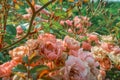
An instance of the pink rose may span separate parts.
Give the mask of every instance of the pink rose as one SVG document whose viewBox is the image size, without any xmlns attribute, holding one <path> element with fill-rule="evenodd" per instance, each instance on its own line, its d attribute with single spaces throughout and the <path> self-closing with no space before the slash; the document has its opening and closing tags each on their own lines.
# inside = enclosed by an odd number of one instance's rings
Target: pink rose
<svg viewBox="0 0 120 80">
<path fill-rule="evenodd" d="M 47 10 L 43 9 L 44 10 L 40 11 L 40 13 L 48 15 L 50 14 Z M 36 5 L 34 6 L 35 10 L 36 11 L 42 7 L 40 5 Z M 27 8 L 26 11 L 30 14 L 32 14 L 32 12 L 31 8 Z"/>
<path fill-rule="evenodd" d="M 93 41 L 97 43 L 98 43 L 99 40 L 97 36 L 98 35 L 88 34 L 88 41 L 92 42 Z"/>
<path fill-rule="evenodd" d="M 62 26 L 64 25 L 65 21 L 61 20 L 60 23 Z"/>
<path fill-rule="evenodd" d="M 21 26 L 20 25 L 16 27 L 17 34 L 22 34 L 23 32 L 23 30 Z"/>
<path fill-rule="evenodd" d="M 12 58 L 13 59 L 17 57 L 21 59 L 22 59 L 23 56 L 28 55 L 29 55 L 29 48 L 26 46 L 19 46 L 21 47 L 16 47 L 16 48 L 10 51 L 9 52 L 9 53 Z"/>
<path fill-rule="evenodd" d="M 56 40 L 55 36 L 51 34 L 46 33 L 46 34 L 39 35 L 38 40 L 39 41 L 40 41 L 39 45 L 40 44 L 39 48 L 40 54 L 41 54 L 46 58 L 49 60 L 57 60 L 61 55 L 64 49 L 65 49 L 64 45 L 65 44 L 61 42 L 63 41 L 57 40 Z"/>
<path fill-rule="evenodd" d="M 85 50 L 91 50 L 91 46 L 92 47 L 90 43 L 84 41 L 83 43 L 82 41 L 82 48 Z"/>
<path fill-rule="evenodd" d="M 65 22 L 68 26 L 72 26 L 73 25 L 73 21 L 67 20 Z"/>
<path fill-rule="evenodd" d="M 67 45 L 66 45 L 68 49 L 77 50 L 80 48 L 80 43 L 73 38 L 68 36 L 67 35 L 64 39 L 64 40 Z"/>
<path fill-rule="evenodd" d="M 87 65 L 85 65 L 87 64 L 83 62 L 80 58 L 72 56 L 69 56 L 68 59 L 65 64 L 64 72 L 63 76 L 63 80 L 88 80 L 86 77 L 89 71 L 89 69 Z"/>
<path fill-rule="evenodd" d="M 74 22 L 74 26 L 76 26 L 80 23 L 81 19 L 77 16 L 76 17 L 75 16 L 73 20 Z"/>
<path fill-rule="evenodd" d="M 0 77 L 3 77 L 10 76 L 12 71 L 12 68 L 18 64 L 17 60 L 18 61 L 19 60 L 14 59 L 9 62 L 3 63 L 5 64 L 0 65 Z"/>
<path fill-rule="evenodd" d="M 31 14 L 26 14 L 22 15 L 24 19 L 29 19 L 31 16 Z"/>
<path fill-rule="evenodd" d="M 102 43 L 101 44 L 102 49 L 107 50 L 105 51 L 111 52 L 113 47 L 113 45 L 112 44 L 104 43 L 106 42 Z"/>
<path fill-rule="evenodd" d="M 73 33 L 72 29 L 69 28 L 68 31 L 69 33 Z"/>
</svg>

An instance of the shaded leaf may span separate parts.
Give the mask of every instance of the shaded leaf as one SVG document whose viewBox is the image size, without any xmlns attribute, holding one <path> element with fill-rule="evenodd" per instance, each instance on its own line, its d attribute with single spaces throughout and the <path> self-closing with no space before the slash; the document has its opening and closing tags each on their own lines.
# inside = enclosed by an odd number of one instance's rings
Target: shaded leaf
<svg viewBox="0 0 120 80">
<path fill-rule="evenodd" d="M 7 25 L 6 27 L 6 31 L 7 33 L 12 35 L 16 35 L 16 28 L 12 25 Z"/>
<path fill-rule="evenodd" d="M 13 71 L 16 72 L 27 72 L 27 70 L 26 66 L 22 65 L 23 64 L 18 64 L 17 66 L 13 68 Z"/>
<path fill-rule="evenodd" d="M 40 56 L 35 56 L 30 60 L 30 64 L 31 63 L 35 62 L 41 58 Z"/>
<path fill-rule="evenodd" d="M 28 56 L 24 56 L 23 59 L 23 63 L 24 61 L 27 65 L 28 61 Z"/>
<path fill-rule="evenodd" d="M 45 65 L 39 65 L 37 66 L 36 66 L 30 70 L 30 73 L 33 74 L 37 72 L 40 72 L 44 70 L 49 70 L 49 67 Z"/>
</svg>

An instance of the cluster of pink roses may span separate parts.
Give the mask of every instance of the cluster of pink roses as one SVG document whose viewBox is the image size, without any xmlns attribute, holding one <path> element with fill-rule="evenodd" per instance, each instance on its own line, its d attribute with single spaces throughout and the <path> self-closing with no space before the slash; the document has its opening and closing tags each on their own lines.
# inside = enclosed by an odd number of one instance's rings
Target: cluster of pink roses
<svg viewBox="0 0 120 80">
<path fill-rule="evenodd" d="M 68 32 L 73 33 L 80 34 L 86 32 L 86 29 L 84 29 L 90 26 L 91 26 L 91 22 L 89 22 L 89 18 L 85 16 L 81 16 L 80 19 L 77 15 L 76 18 L 75 16 L 73 20 L 65 20 L 67 21 L 61 20 L 60 23 L 61 25 L 66 26 L 68 26 Z M 66 24 L 67 25 L 65 25 L 65 24 Z"/>
<path fill-rule="evenodd" d="M 46 34 L 41 34 L 37 37 L 39 38 L 34 40 L 32 39 L 28 40 L 24 46 L 21 46 L 14 49 L 9 52 L 9 53 L 12 58 L 13 59 L 9 62 L 5 63 L 1 65 L 0 66 L 0 74 L 3 74 L 0 77 L 10 76 L 12 68 L 18 64 L 21 64 L 22 60 L 22 57 L 26 55 L 30 56 L 31 55 L 34 53 L 37 55 L 43 56 L 43 59 L 37 62 L 39 62 L 39 63 L 34 65 L 44 64 L 50 67 L 51 68 L 56 68 L 59 67 L 60 62 L 62 62 L 63 60 L 62 66 L 59 70 L 55 75 L 59 75 L 61 76 L 61 79 L 66 80 L 96 80 L 99 73 L 99 71 L 96 67 L 98 66 L 97 62 L 92 55 L 92 53 L 88 51 L 83 51 L 83 50 L 80 45 L 80 42 L 76 41 L 75 39 L 68 36 L 65 37 L 64 40 L 58 39 L 53 35 L 48 33 L 44 33 Z M 68 56 L 68 60 L 66 56 L 64 60 L 63 58 L 64 56 L 63 54 L 67 55 Z M 8 64 L 10 66 L 5 66 Z M 55 65 L 52 67 L 51 66 L 51 65 Z M 17 60 L 15 59 L 19 59 L 19 61 Z M 54 75 L 53 76 L 50 77 L 53 77 Z M 61 73 L 63 74 L 60 74 Z"/>
</svg>

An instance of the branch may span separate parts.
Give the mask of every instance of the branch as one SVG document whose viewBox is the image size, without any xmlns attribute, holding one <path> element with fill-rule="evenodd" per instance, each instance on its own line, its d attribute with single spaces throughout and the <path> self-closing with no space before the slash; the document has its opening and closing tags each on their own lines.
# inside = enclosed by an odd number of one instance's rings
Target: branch
<svg viewBox="0 0 120 80">
<path fill-rule="evenodd" d="M 29 0 L 26 0 L 26 1 L 29 5 L 31 8 L 33 13 L 35 13 L 35 8 L 34 7 Z"/>
<path fill-rule="evenodd" d="M 28 30 L 27 34 L 17 41 L 8 46 L 5 47 L 0 49 L 0 51 L 3 51 L 11 47 L 25 39 L 29 34 L 32 28 L 32 24 L 35 17 L 36 17 L 37 13 L 39 13 L 39 11 L 40 11 L 46 7 L 53 2 L 57 0 L 52 0 L 48 2 L 35 12 L 33 12 L 32 17 L 30 21 L 29 29 Z M 27 1 L 30 6 L 32 4 L 28 2 L 30 1 L 29 0 L 25 0 Z M 31 8 L 33 7 L 32 5 Z"/>
<path fill-rule="evenodd" d="M 52 0 L 48 2 L 35 12 L 37 14 L 38 13 L 42 10 L 47 6 L 57 0 Z"/>
</svg>

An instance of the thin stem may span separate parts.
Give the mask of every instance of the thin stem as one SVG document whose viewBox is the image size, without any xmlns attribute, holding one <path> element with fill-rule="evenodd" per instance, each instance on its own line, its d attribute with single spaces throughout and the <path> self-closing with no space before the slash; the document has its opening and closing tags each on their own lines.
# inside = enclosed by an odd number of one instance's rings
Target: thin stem
<svg viewBox="0 0 120 80">
<path fill-rule="evenodd" d="M 29 5 L 31 8 L 33 12 L 34 14 L 35 12 L 35 8 L 34 7 L 29 0 L 26 0 L 26 1 Z"/>
</svg>

